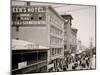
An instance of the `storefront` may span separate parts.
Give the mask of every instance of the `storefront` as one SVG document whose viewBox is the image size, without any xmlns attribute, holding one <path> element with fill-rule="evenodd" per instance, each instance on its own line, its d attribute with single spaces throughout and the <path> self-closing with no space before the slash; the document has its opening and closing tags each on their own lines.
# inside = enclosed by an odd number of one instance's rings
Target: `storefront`
<svg viewBox="0 0 100 75">
<path fill-rule="evenodd" d="M 23 43 L 25 43 L 21 45 L 22 40 L 13 40 L 17 42 L 17 43 L 16 45 L 14 41 L 12 48 L 13 46 L 12 51 L 12 74 L 19 74 L 32 73 L 47 72 L 47 56 L 48 48 L 44 48 L 44 49 L 40 47 L 31 48 L 30 46 L 30 49 L 27 45 L 28 45 L 28 41 L 27 44 L 25 44 L 27 42 L 23 41 Z M 18 44 L 19 41 L 20 44 Z M 19 47 L 20 45 L 20 49 Z M 23 45 L 23 49 L 22 47 Z"/>
</svg>

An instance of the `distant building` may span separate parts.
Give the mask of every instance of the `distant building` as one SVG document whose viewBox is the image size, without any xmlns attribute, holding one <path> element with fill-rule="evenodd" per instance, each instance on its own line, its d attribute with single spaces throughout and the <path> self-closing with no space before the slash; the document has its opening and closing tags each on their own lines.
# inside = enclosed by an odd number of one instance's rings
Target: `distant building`
<svg viewBox="0 0 100 75">
<path fill-rule="evenodd" d="M 17 40 L 13 39 L 12 42 L 12 74 L 21 74 L 30 73 L 43 72 L 47 72 L 47 57 L 48 51 L 49 49 L 45 47 L 33 44 L 33 43 L 22 40 Z"/>
<path fill-rule="evenodd" d="M 78 53 L 82 52 L 82 43 L 80 39 L 78 39 L 77 42 L 77 51 L 76 52 Z"/>
<path fill-rule="evenodd" d="M 71 53 L 76 53 L 77 47 L 77 32 L 78 30 L 74 28 L 71 28 L 71 43 L 70 47 L 71 49 Z"/>
<path fill-rule="evenodd" d="M 35 43 L 35 44 L 44 46 L 49 48 L 48 52 L 48 56 L 46 57 L 48 57 L 47 64 L 48 64 L 47 69 L 49 71 L 57 71 L 57 67 L 60 67 L 62 70 L 62 66 L 61 66 L 63 62 L 64 56 L 64 27 L 65 20 L 50 6 L 46 5 L 31 5 L 31 3 L 26 4 L 26 3 L 22 5 L 21 4 L 20 2 L 17 6 L 18 1 L 17 3 L 16 0 L 14 4 L 13 2 L 12 11 L 12 39 L 23 40 Z"/>
<path fill-rule="evenodd" d="M 65 56 L 69 53 L 71 52 L 71 47 L 70 49 L 71 41 L 71 31 L 72 21 L 73 19 L 71 15 L 65 14 L 66 15 L 61 15 L 66 21 L 64 25 L 64 52 L 65 50 L 64 54 Z"/>
<path fill-rule="evenodd" d="M 83 45 L 81 47 L 82 49 L 80 50 L 85 51 L 87 50 L 87 47 Z"/>
</svg>

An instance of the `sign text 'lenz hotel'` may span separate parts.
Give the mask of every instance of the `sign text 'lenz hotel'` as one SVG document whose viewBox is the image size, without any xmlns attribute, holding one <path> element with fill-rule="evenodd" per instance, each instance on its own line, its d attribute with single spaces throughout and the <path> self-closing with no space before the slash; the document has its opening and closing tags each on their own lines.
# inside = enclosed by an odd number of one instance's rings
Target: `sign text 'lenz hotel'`
<svg viewBox="0 0 100 75">
<path fill-rule="evenodd" d="M 20 6 L 15 7 L 17 6 L 13 7 L 12 6 L 12 11 L 13 15 L 12 13 L 13 17 L 12 15 L 13 25 L 25 25 L 29 24 L 27 25 L 38 24 L 44 24 L 44 21 L 46 17 L 45 16 L 46 11 L 46 7 L 40 6 L 42 7 L 38 6 L 29 6 L 31 7 L 28 6 L 24 7 L 26 6 L 21 7 L 23 6 L 20 7 Z M 37 16 L 38 14 L 38 18 Z M 39 22 L 39 20 L 40 20 L 40 21 Z"/>
</svg>

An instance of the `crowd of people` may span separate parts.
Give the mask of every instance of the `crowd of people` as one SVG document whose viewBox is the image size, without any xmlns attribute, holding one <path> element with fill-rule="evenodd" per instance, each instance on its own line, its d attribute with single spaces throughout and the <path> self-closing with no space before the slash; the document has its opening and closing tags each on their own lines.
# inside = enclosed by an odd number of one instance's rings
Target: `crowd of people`
<svg viewBox="0 0 100 75">
<path fill-rule="evenodd" d="M 71 70 L 82 70 L 95 69 L 96 68 L 95 59 L 96 53 L 95 52 L 87 51 L 89 52 L 85 51 L 79 54 L 76 54 L 73 56 L 70 55 L 66 56 L 66 59 L 65 64 L 63 68 L 64 71 Z"/>
</svg>

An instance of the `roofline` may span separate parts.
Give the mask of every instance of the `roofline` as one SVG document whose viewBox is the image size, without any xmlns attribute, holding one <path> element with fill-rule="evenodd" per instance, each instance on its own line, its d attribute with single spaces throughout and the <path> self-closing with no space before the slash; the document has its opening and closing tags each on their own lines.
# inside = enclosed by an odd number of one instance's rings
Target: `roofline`
<svg viewBox="0 0 100 75">
<path fill-rule="evenodd" d="M 78 29 L 71 29 L 74 30 L 78 31 Z"/>
<path fill-rule="evenodd" d="M 61 14 L 61 16 L 70 16 L 71 20 L 73 20 L 73 18 L 71 14 Z"/>
<path fill-rule="evenodd" d="M 79 29 L 75 28 L 71 27 L 72 30 L 77 30 Z"/>
<path fill-rule="evenodd" d="M 12 5 L 12 7 L 31 7 L 35 6 L 33 7 L 38 6 L 48 6 L 49 7 L 51 5 L 29 5 L 31 6 L 24 5 L 26 6 L 22 5 Z"/>
<path fill-rule="evenodd" d="M 71 28 L 72 32 L 73 32 L 77 33 L 78 31 L 79 30 L 75 28 Z"/>
<path fill-rule="evenodd" d="M 65 19 L 62 18 L 61 15 L 58 14 L 54 8 L 50 5 L 31 5 L 29 6 L 25 5 L 27 6 L 16 5 L 12 5 L 12 7 L 17 7 L 15 6 L 20 7 L 31 7 L 35 6 L 33 7 L 38 6 L 45 6 L 51 9 L 56 15 L 57 16 L 63 21 L 66 22 Z M 30 2 L 28 1 L 23 1 L 26 2 Z M 18 2 L 20 1 L 16 1 L 14 2 Z"/>
<path fill-rule="evenodd" d="M 60 13 L 56 12 L 56 10 L 50 5 L 48 6 L 56 15 L 57 16 L 63 21 L 66 22 L 66 20 L 62 17 L 60 17 L 62 16 L 58 14 Z"/>
<path fill-rule="evenodd" d="M 49 50 L 49 48 L 45 49 L 47 48 L 43 48 L 43 50 L 41 49 L 37 49 L 39 48 L 35 49 L 12 49 L 12 51 L 16 51 L 17 50 L 17 51 L 26 50 L 30 51 L 30 50 L 34 51 L 41 50 L 41 51 L 45 50 Z"/>
</svg>

